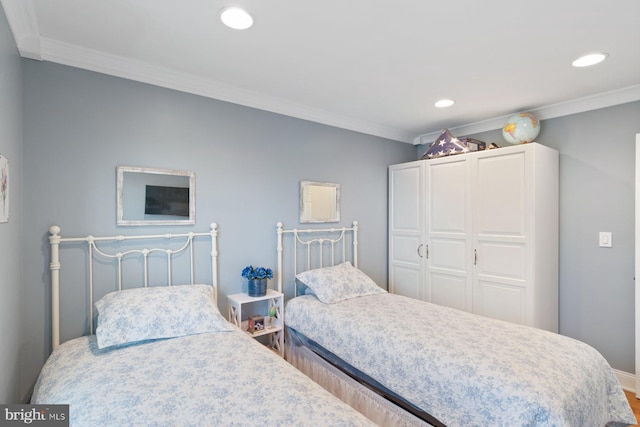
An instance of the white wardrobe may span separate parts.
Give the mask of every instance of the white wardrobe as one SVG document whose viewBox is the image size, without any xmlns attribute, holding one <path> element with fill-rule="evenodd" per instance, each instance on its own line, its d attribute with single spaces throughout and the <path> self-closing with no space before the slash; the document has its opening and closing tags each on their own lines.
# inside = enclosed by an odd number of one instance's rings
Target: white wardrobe
<svg viewBox="0 0 640 427">
<path fill-rule="evenodd" d="M 537 143 L 532 143 L 389 166 L 389 288 L 391 292 L 495 318 L 558 332 L 558 241 L 559 155 L 557 151 Z"/>
</svg>

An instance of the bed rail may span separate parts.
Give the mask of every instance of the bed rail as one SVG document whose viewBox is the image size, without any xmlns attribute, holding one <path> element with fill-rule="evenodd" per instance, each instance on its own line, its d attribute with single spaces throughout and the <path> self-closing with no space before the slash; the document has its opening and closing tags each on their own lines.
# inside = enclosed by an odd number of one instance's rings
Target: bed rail
<svg viewBox="0 0 640 427">
<path fill-rule="evenodd" d="M 172 269 L 173 257 L 184 252 L 188 253 L 189 259 L 189 267 L 190 283 L 195 284 L 194 245 L 194 239 L 198 237 L 209 236 L 211 240 L 211 284 L 214 290 L 214 297 L 217 303 L 217 280 L 218 276 L 217 261 L 218 254 L 217 243 L 218 227 L 216 223 L 210 223 L 210 231 L 197 233 L 193 232 L 175 234 L 133 235 L 120 235 L 108 237 L 96 237 L 92 235 L 74 238 L 63 238 L 60 234 L 61 230 L 59 226 L 54 225 L 49 228 L 49 237 L 51 258 L 50 263 L 52 298 L 52 343 L 54 351 L 60 344 L 60 270 L 61 266 L 59 250 L 62 243 L 86 243 L 88 250 L 89 312 L 90 335 L 93 333 L 94 277 L 94 262 L 96 258 L 113 259 L 117 260 L 118 291 L 123 289 L 123 260 L 127 257 L 142 257 L 144 278 L 143 283 L 144 288 L 149 286 L 149 255 L 156 253 L 166 253 L 167 277 L 167 285 L 172 287 Z M 174 240 L 172 239 L 184 239 L 184 244 L 176 249 L 166 248 L 151 248 L 145 247 L 110 253 L 98 246 L 98 242 L 107 242 L 144 241 L 154 242 Z"/>
<path fill-rule="evenodd" d="M 277 222 L 277 250 L 278 266 L 276 271 L 278 291 L 283 293 L 283 281 L 284 249 L 283 242 L 285 234 L 294 234 L 294 249 L 293 253 L 294 277 L 298 272 L 298 256 L 299 248 L 306 256 L 306 260 L 305 269 L 318 268 L 328 266 L 332 266 L 336 264 L 336 248 L 341 247 L 338 256 L 341 256 L 340 262 L 347 262 L 347 244 L 346 234 L 352 231 L 352 243 L 353 247 L 352 260 L 354 267 L 358 268 L 358 222 L 354 221 L 351 228 L 344 227 L 340 228 L 307 228 L 299 229 L 297 228 L 285 230 L 282 222 Z M 318 262 L 314 267 L 313 260 L 313 254 L 317 254 Z M 329 256 L 327 261 L 325 257 L 325 248 L 328 248 Z M 297 287 L 294 285 L 294 296 L 297 295 Z"/>
</svg>

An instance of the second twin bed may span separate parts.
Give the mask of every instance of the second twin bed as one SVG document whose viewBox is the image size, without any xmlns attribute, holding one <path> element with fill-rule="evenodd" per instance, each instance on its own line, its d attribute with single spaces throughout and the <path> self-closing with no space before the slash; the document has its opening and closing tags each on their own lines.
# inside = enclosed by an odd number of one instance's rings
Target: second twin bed
<svg viewBox="0 0 640 427">
<path fill-rule="evenodd" d="M 285 237 L 292 234 L 295 254 L 287 258 L 294 271 L 289 280 L 297 296 L 289 300 L 285 307 L 285 320 L 289 336 L 286 347 L 288 360 L 319 382 L 324 382 L 323 370 L 338 370 L 355 379 L 354 384 L 366 384 L 417 417 L 434 425 L 461 426 L 603 426 L 610 422 L 635 424 L 635 419 L 615 374 L 604 358 L 592 347 L 571 338 L 539 329 L 493 319 L 397 295 L 387 293 L 357 268 L 358 224 L 352 227 L 332 230 L 286 230 L 278 225 L 279 272 L 283 270 Z M 364 413 L 379 424 L 385 424 L 388 415 L 376 412 L 376 405 L 361 404 Z M 344 244 L 349 235 L 352 239 L 351 257 L 346 256 L 351 245 Z M 284 286 L 282 274 L 278 279 L 279 286 Z"/>
</svg>

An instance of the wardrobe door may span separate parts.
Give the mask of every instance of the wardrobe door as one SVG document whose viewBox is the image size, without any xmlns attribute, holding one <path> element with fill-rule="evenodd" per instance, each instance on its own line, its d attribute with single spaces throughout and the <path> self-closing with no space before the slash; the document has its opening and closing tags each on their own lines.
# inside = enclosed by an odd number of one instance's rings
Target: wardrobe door
<svg viewBox="0 0 640 427">
<path fill-rule="evenodd" d="M 427 238 L 427 274 L 426 299 L 431 302 L 466 311 L 472 310 L 471 261 L 471 226 L 470 157 L 465 154 L 441 159 L 433 159 L 427 162 L 426 170 Z"/>
<path fill-rule="evenodd" d="M 425 281 L 424 274 L 424 207 L 423 196 L 424 190 L 423 161 L 389 166 L 389 291 L 398 294 L 418 299 L 424 299 L 425 295 L 424 288 Z"/>
<path fill-rule="evenodd" d="M 530 168 L 525 147 L 521 149 L 507 149 L 477 154 L 472 164 L 473 206 L 473 243 L 474 253 L 473 312 L 490 317 L 522 324 L 532 324 L 531 314 L 533 298 L 529 274 L 532 269 L 532 253 L 530 247 L 530 234 L 534 207 L 532 203 L 533 180 L 527 176 Z"/>
</svg>

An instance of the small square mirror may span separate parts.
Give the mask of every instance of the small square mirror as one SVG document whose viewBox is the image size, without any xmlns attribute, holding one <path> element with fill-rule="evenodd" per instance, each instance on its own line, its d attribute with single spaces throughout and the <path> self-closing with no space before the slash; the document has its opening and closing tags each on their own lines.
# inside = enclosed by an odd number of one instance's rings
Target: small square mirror
<svg viewBox="0 0 640 427">
<path fill-rule="evenodd" d="M 319 223 L 340 222 L 340 184 L 308 181 L 300 181 L 300 223 Z"/>
</svg>

